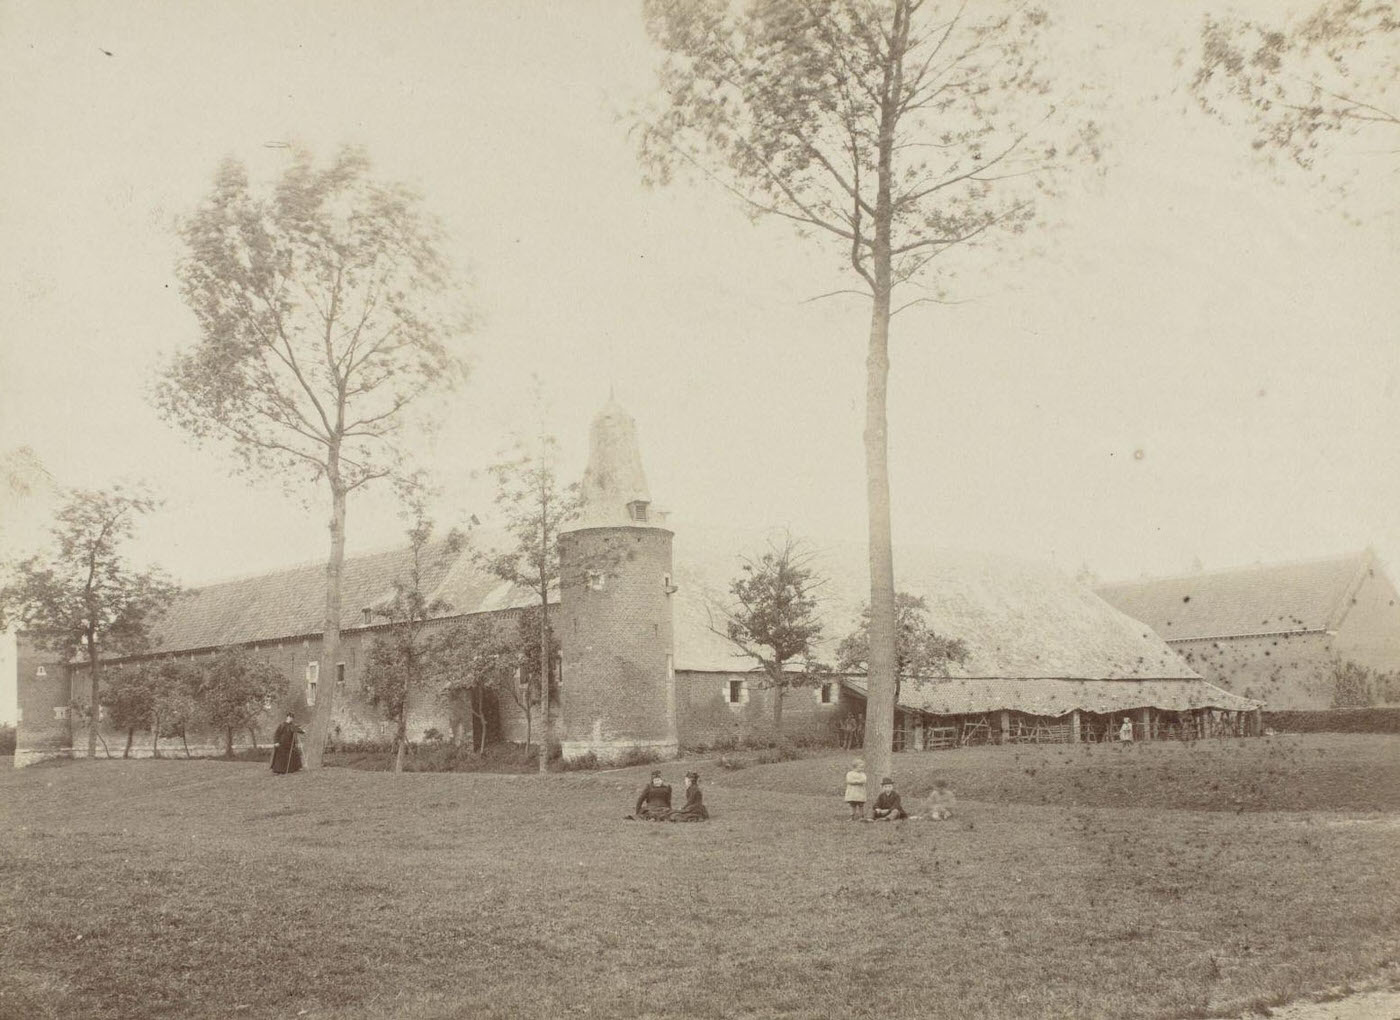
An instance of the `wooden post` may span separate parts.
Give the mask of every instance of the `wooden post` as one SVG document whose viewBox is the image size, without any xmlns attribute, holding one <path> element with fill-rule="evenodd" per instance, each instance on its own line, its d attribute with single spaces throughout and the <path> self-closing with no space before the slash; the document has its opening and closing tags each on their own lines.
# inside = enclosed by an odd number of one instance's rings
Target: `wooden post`
<svg viewBox="0 0 1400 1020">
<path fill-rule="evenodd" d="M 1000 718 L 1000 743 L 1005 744 L 1010 743 L 1010 711 L 1004 709 L 999 712 Z"/>
<path fill-rule="evenodd" d="M 1152 732 L 1152 710 L 1149 706 L 1139 709 L 1139 715 L 1142 732 L 1142 739 L 1147 740 L 1154 739 L 1155 735 Z"/>
<path fill-rule="evenodd" d="M 1252 713 L 1253 718 L 1252 722 L 1253 736 L 1262 736 L 1264 729 L 1262 721 L 1262 708 L 1256 708 Z"/>
<path fill-rule="evenodd" d="M 1081 715 L 1080 710 L 1076 709 L 1070 713 L 1070 741 L 1073 743 L 1081 742 Z"/>
</svg>

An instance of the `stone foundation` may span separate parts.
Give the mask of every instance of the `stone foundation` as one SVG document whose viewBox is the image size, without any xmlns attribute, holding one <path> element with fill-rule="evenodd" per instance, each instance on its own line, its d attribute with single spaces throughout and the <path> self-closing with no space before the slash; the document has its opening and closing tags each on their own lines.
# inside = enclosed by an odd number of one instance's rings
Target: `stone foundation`
<svg viewBox="0 0 1400 1020">
<path fill-rule="evenodd" d="M 561 755 L 564 760 L 571 762 L 592 753 L 600 763 L 613 764 L 621 762 L 631 753 L 649 753 L 659 760 L 669 760 L 679 757 L 679 746 L 676 740 L 566 740 L 561 743 Z"/>
</svg>

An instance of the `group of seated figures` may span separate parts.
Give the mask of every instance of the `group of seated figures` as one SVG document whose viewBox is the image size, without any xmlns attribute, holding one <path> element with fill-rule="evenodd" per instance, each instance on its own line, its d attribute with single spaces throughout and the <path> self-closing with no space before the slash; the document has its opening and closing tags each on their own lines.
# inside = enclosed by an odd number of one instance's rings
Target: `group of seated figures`
<svg viewBox="0 0 1400 1020">
<path fill-rule="evenodd" d="M 627 820 L 667 821 L 672 822 L 701 822 L 709 819 L 708 809 L 704 805 L 697 772 L 687 772 L 684 778 L 685 800 L 684 806 L 674 810 L 671 805 L 672 787 L 664 781 L 660 770 L 653 770 L 648 784 L 640 793 L 632 814 L 625 816 Z"/>
</svg>

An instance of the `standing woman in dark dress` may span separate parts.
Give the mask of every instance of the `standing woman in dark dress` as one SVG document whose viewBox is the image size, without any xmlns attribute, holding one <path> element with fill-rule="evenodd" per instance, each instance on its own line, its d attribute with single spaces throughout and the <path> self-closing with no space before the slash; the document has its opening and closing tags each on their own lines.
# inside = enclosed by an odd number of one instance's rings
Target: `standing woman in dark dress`
<svg viewBox="0 0 1400 1020">
<path fill-rule="evenodd" d="M 302 768 L 302 757 L 297 737 L 305 731 L 295 725 L 293 713 L 287 713 L 284 722 L 276 729 L 274 737 L 274 747 L 271 768 L 274 773 L 283 774 L 297 772 Z"/>
</svg>

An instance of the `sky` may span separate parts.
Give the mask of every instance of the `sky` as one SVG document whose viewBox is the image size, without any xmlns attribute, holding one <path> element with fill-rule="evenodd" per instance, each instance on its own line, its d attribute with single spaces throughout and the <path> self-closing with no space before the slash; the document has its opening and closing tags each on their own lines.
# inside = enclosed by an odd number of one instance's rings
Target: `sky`
<svg viewBox="0 0 1400 1020">
<path fill-rule="evenodd" d="M 58 486 L 93 488 L 141 480 L 164 499 L 131 548 L 190 585 L 325 557 L 327 497 L 308 485 L 235 475 L 227 453 L 198 447 L 155 414 L 148 392 L 161 360 L 195 342 L 197 329 L 176 288 L 177 222 L 209 189 L 219 159 L 232 154 L 264 180 L 286 168 L 290 144 L 327 156 L 346 142 L 366 145 L 380 175 L 414 184 L 443 223 L 477 327 L 460 341 L 473 376 L 446 406 L 441 430 L 415 452 L 443 490 L 436 510 L 443 525 L 491 513 L 485 472 L 516 431 L 535 427 L 524 409 L 537 376 L 568 476 L 582 472 L 589 421 L 613 392 L 636 419 L 654 502 L 683 524 L 784 526 L 816 540 L 862 538 L 866 519 L 862 431 L 868 303 L 850 296 L 811 299 L 846 285 L 842 256 L 773 222 L 751 223 L 725 192 L 704 185 L 643 188 L 627 117 L 654 87 L 654 57 L 632 0 L 421 2 L 74 3 L 61 0 L 0 0 L 0 237 L 0 455 L 27 446 Z M 1052 225 L 991 258 L 972 258 L 948 285 L 954 304 L 916 306 L 894 320 L 889 410 L 895 540 L 1023 555 L 1110 580 L 1345 553 L 1370 544 L 1400 568 L 1400 346 L 1400 238 L 1393 167 L 1363 153 L 1352 195 L 1341 201 L 1313 175 L 1266 167 L 1249 151 L 1247 131 L 1206 118 L 1183 91 L 1200 16 L 1229 3 L 1080 0 L 1053 6 L 1064 35 L 1062 88 L 1091 83 L 1110 144 L 1102 173 L 1086 172 L 1043 212 Z M 398 544 L 404 528 L 389 493 L 364 492 L 350 503 L 349 552 Z M 41 495 L 0 505 L 0 554 L 21 555 L 42 543 L 51 502 Z M 1260 0 L 1254 10 L 1278 18 L 1288 5 Z"/>
</svg>

